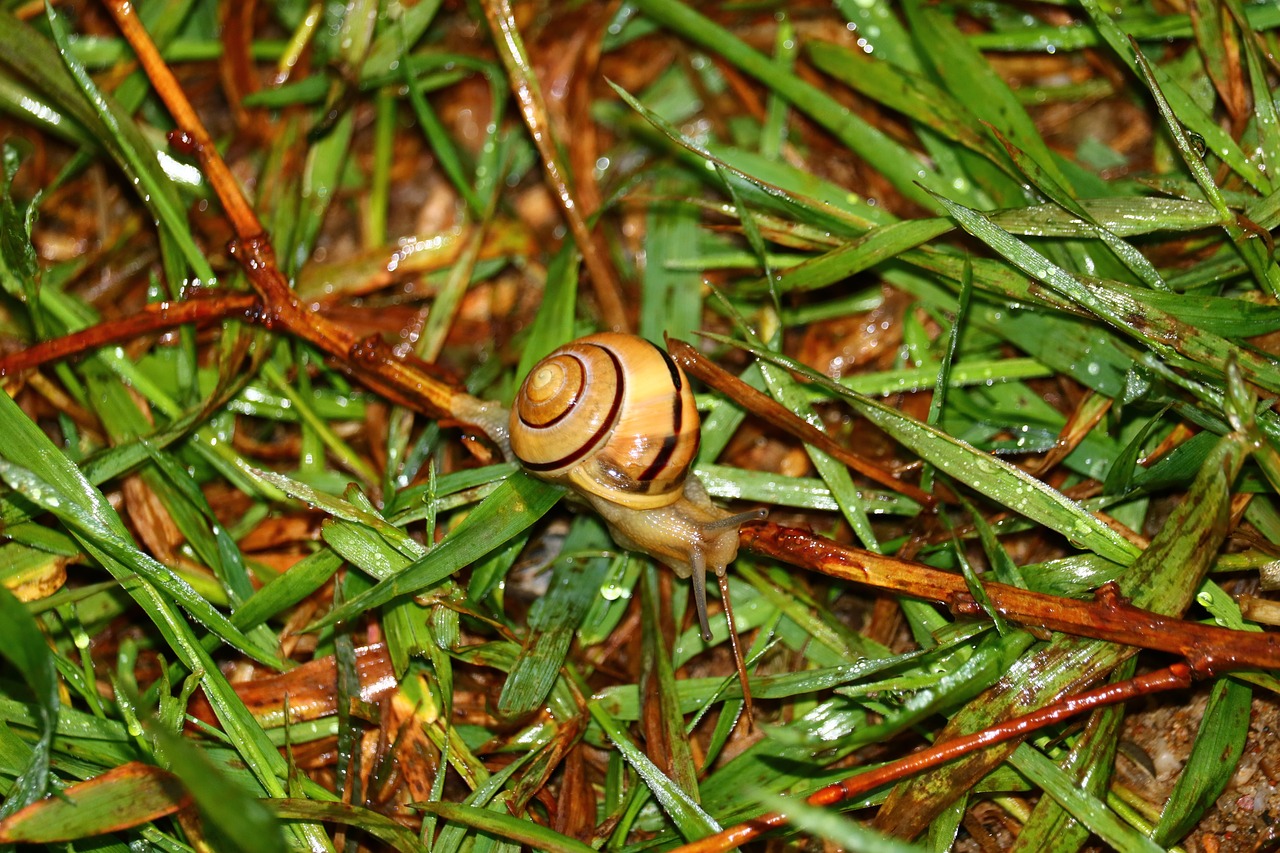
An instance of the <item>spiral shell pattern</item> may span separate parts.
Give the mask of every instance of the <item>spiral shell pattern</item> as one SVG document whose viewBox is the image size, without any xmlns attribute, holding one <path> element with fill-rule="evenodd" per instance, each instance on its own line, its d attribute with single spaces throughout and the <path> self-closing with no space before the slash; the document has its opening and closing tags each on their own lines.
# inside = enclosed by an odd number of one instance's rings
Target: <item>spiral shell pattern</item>
<svg viewBox="0 0 1280 853">
<path fill-rule="evenodd" d="M 642 338 L 618 333 L 602 333 L 581 338 L 558 349 L 533 367 L 517 394 L 510 421 L 511 448 L 527 470 L 538 476 L 627 507 L 642 509 L 669 505 L 680 499 L 686 476 L 699 445 L 699 420 L 686 376 L 665 352 Z"/>
</svg>

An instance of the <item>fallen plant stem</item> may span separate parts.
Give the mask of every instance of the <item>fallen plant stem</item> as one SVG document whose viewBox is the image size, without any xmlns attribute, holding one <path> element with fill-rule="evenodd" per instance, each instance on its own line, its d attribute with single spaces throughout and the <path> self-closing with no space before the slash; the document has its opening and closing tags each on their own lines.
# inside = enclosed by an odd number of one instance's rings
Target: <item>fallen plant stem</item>
<svg viewBox="0 0 1280 853">
<path fill-rule="evenodd" d="M 1233 630 L 1165 616 L 1129 605 L 1113 582 L 1102 585 L 1091 600 L 1079 600 L 1030 591 L 994 581 L 982 584 L 992 606 L 1004 617 L 1023 625 L 1181 655 L 1198 677 L 1245 668 L 1280 669 L 1280 634 Z M 802 530 L 766 522 L 753 522 L 742 526 L 741 545 L 755 553 L 804 568 L 887 591 L 942 603 L 958 616 L 982 617 L 985 613 L 969 592 L 964 577 L 906 560 L 852 548 Z"/>
<path fill-rule="evenodd" d="M 269 237 L 195 110 L 127 0 L 103 0 L 178 127 L 171 138 L 182 138 L 184 149 L 193 152 L 218 197 L 236 235 L 228 250 L 242 266 L 254 291 L 263 299 L 261 322 L 268 329 L 288 332 L 314 345 L 376 392 L 436 419 L 452 418 L 491 434 L 496 420 L 495 405 L 474 398 L 431 377 L 417 359 L 399 357 L 386 342 L 375 336 L 361 339 L 341 326 L 317 315 L 297 297 L 276 263 Z"/>
<path fill-rule="evenodd" d="M 1180 663 L 1151 673 L 1082 693 L 975 733 L 934 745 L 898 760 L 850 777 L 821 789 L 805 799 L 809 805 L 828 806 L 858 797 L 878 788 L 938 766 L 980 749 L 1026 736 L 1032 732 L 1090 710 L 1169 690 L 1184 689 L 1192 684 L 1192 668 Z M 730 850 L 786 823 L 786 813 L 773 812 L 729 828 L 719 833 L 676 848 L 674 853 L 715 853 Z"/>
<path fill-rule="evenodd" d="M 617 277 L 593 239 L 585 219 L 592 212 L 583 210 L 569 181 L 569 171 L 553 135 L 540 85 L 527 56 L 509 2 L 505 0 L 484 0 L 482 5 L 501 59 L 514 85 L 513 89 L 523 118 L 541 158 L 546 178 L 586 265 L 603 320 L 615 331 L 627 332 L 630 328 Z"/>
<path fill-rule="evenodd" d="M 39 367 L 47 363 L 64 359 L 111 344 L 122 343 L 146 335 L 167 331 L 181 325 L 190 323 L 201 325 L 240 315 L 246 322 L 254 322 L 261 306 L 260 297 L 245 293 L 222 293 L 217 296 L 174 302 L 159 302 L 146 305 L 136 314 L 104 322 L 61 337 L 38 342 L 16 352 L 0 355 L 0 377 Z"/>
</svg>

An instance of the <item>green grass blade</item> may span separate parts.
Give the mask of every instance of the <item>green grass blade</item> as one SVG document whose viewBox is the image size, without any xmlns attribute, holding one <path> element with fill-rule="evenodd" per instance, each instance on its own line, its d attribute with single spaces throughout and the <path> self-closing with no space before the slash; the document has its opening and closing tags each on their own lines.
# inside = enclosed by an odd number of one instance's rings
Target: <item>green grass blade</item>
<svg viewBox="0 0 1280 853">
<path fill-rule="evenodd" d="M 1198 329 L 1145 302 L 1146 292 L 1140 298 L 1122 286 L 1114 287 L 1108 282 L 1098 282 L 1102 287 L 1091 289 L 1080 279 L 1054 264 L 1029 246 L 996 227 L 987 216 L 942 199 L 951 214 L 965 230 L 982 240 L 1030 276 L 1137 339 L 1157 354 L 1167 358 L 1180 353 L 1216 373 L 1224 372 L 1229 361 L 1235 360 L 1250 380 L 1269 390 L 1280 391 L 1280 369 L 1273 360 L 1235 345 L 1217 335 Z"/>
<path fill-rule="evenodd" d="M 645 234 L 645 260 L 642 278 L 639 335 L 660 344 L 666 334 L 682 338 L 692 333 L 691 320 L 702 316 L 702 278 L 694 271 L 671 269 L 670 260 L 696 255 L 700 244 L 699 226 L 700 218 L 697 209 L 684 202 L 684 198 L 696 196 L 699 186 L 686 176 L 665 175 L 656 180 L 653 190 L 655 198 L 648 206 Z"/>
<path fill-rule="evenodd" d="M 190 235 L 184 211 L 173 184 L 159 166 L 155 149 L 145 139 L 130 117 L 124 114 L 112 100 L 99 90 L 84 68 L 74 61 L 68 51 L 66 33 L 60 16 L 49 6 L 48 20 L 63 63 L 88 107 L 93 120 L 89 126 L 99 134 L 97 138 L 108 147 L 120 166 L 138 188 L 140 200 L 154 213 L 157 220 L 172 238 L 197 278 L 203 281 L 213 281 L 215 276 L 207 260 Z M 16 20 L 11 22 L 0 21 L 0 39 L 16 41 L 7 47 L 24 55 L 40 48 L 44 39 Z M 43 83 L 50 75 L 41 75 Z"/>
<path fill-rule="evenodd" d="M 533 822 L 480 807 L 447 803 L 421 803 L 419 808 L 452 822 L 463 824 L 486 834 L 505 839 L 548 853 L 595 853 L 594 848 Z"/>
<path fill-rule="evenodd" d="M 786 816 L 788 825 L 824 840 L 837 849 L 867 853 L 925 853 L 927 848 L 905 841 L 880 834 L 836 813 L 831 810 L 807 805 L 802 799 L 781 797 L 763 791 L 758 797 L 761 805 Z"/>
<path fill-rule="evenodd" d="M 956 142 L 995 162 L 1003 159 L 1001 151 L 983 131 L 976 117 L 954 101 L 947 92 L 923 77 L 913 74 L 882 60 L 872 58 L 848 48 L 824 42 L 807 42 L 805 47 L 815 66 L 832 77 L 923 125 L 943 138 Z"/>
<path fill-rule="evenodd" d="M 50 764 L 53 740 L 59 716 L 60 702 L 58 678 L 53 656 L 38 625 L 24 606 L 5 588 L 0 587 L 0 652 L 26 683 L 35 700 L 34 707 L 37 725 L 37 740 L 31 745 L 29 758 L 0 809 L 0 818 L 5 818 L 44 797 L 50 781 Z"/>
<path fill-rule="evenodd" d="M 364 611 L 384 604 L 400 596 L 413 594 L 439 582 L 464 566 L 491 552 L 529 527 L 554 506 L 563 494 L 560 489 L 543 483 L 523 473 L 515 473 L 491 494 L 441 543 L 398 575 L 381 582 L 366 592 L 335 608 L 315 626 L 330 625 L 353 618 Z"/>
<path fill-rule="evenodd" d="M 544 701 L 551 690 L 590 605 L 598 597 L 610 564 L 610 559 L 590 554 L 608 551 L 611 542 L 600 524 L 581 517 L 576 522 L 552 571 L 547 592 L 533 605 L 528 620 L 531 633 L 504 684 L 497 703 L 499 713 L 516 719 L 534 710 Z"/>
<path fill-rule="evenodd" d="M 751 49 L 731 33 L 677 0 L 640 0 L 636 4 L 643 13 L 711 52 L 716 53 L 765 84 L 831 132 L 851 151 L 866 161 L 882 174 L 907 198 L 927 208 L 933 206 L 917 184 L 936 189 L 940 183 L 938 176 L 929 171 L 917 155 L 897 143 L 814 86 L 802 80 L 783 65 Z"/>
<path fill-rule="evenodd" d="M 716 833 L 722 828 L 690 795 L 667 776 L 637 747 L 628 731 L 609 715 L 597 701 L 591 699 L 587 706 L 593 719 L 602 729 L 627 762 L 636 772 L 684 838 L 691 841 Z"/>
<path fill-rule="evenodd" d="M 203 828 L 217 848 L 232 853 L 281 853 L 285 850 L 284 837 L 274 815 L 257 799 L 226 777 L 204 752 L 184 737 L 161 726 L 153 726 L 150 732 L 160 748 L 170 770 L 177 776 L 194 799 L 203 819 Z"/>
<path fill-rule="evenodd" d="M 1265 194 L 1271 192 L 1272 184 L 1251 161 L 1246 158 L 1235 140 L 1177 83 L 1156 67 L 1153 71 L 1155 80 L 1167 99 L 1171 110 L 1179 116 L 1189 130 L 1203 138 L 1208 149 L 1212 151 L 1254 188 Z M 1127 33 L 1102 7 L 1098 0 L 1081 0 L 1081 4 L 1104 40 L 1115 53 L 1135 74 L 1139 74 L 1138 63 Z"/>
<path fill-rule="evenodd" d="M 1185 836 L 1224 791 L 1234 775 L 1244 750 L 1250 724 L 1252 691 L 1248 686 L 1227 678 L 1221 678 L 1213 685 L 1191 752 L 1162 812 L 1154 833 L 1155 840 L 1162 845 L 1172 844 Z"/>
<path fill-rule="evenodd" d="M 1123 853 L 1160 853 L 1164 848 L 1121 820 L 1100 800 L 1081 790 L 1078 781 L 1064 772 L 1041 753 L 1024 743 L 1016 749 L 1010 760 L 1012 765 L 1027 775 L 1112 848 Z"/>
<path fill-rule="evenodd" d="M 660 757 L 673 785 L 696 800 L 698 796 L 698 773 L 685 729 L 685 720 L 680 712 L 675 675 L 670 652 L 661 627 L 658 569 L 651 561 L 645 561 L 641 582 L 641 669 L 639 685 L 646 699 L 642 713 L 642 727 L 650 753 Z"/>
<path fill-rule="evenodd" d="M 1112 774 L 1121 726 L 1125 716 L 1125 706 L 1111 706 L 1096 710 L 1090 716 L 1084 732 L 1076 739 L 1065 759 L 1059 763 L 1064 772 L 1074 777 L 1082 794 L 1097 801 L 1106 796 Z M 1041 798 L 1020 833 L 1013 853 L 1031 853 L 1042 850 L 1051 853 L 1075 851 L 1087 842 L 1091 831 L 1056 799 L 1051 796 Z M 1132 677 L 1136 669 L 1136 657 L 1121 665 L 1111 677 L 1112 683 Z"/>
<path fill-rule="evenodd" d="M 416 834 L 391 818 L 366 808 L 339 802 L 330 802 L 293 797 L 265 800 L 264 804 L 280 819 L 288 821 L 309 821 L 337 823 L 357 828 L 402 853 L 420 853 L 423 848 Z"/>
<path fill-rule="evenodd" d="M 572 340 L 579 279 L 580 256 L 575 247 L 566 243 L 555 256 L 549 266 L 539 308 L 520 356 L 515 375 L 520 378 L 526 376 L 535 364 L 556 348 Z"/>
<path fill-rule="evenodd" d="M 1134 546 L 1075 502 L 1018 468 L 955 439 L 938 429 L 918 421 L 880 402 L 854 394 L 825 376 L 789 358 L 749 345 L 722 339 L 825 388 L 851 405 L 861 414 L 922 458 L 958 481 L 965 483 L 1012 510 L 1060 532 L 1069 539 L 1109 560 L 1130 563 L 1137 553 Z"/>
</svg>

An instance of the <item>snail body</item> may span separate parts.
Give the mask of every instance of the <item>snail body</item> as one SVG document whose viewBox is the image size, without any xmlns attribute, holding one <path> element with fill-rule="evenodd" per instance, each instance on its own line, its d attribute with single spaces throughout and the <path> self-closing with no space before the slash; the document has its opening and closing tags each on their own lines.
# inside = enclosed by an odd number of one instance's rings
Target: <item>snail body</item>
<svg viewBox="0 0 1280 853">
<path fill-rule="evenodd" d="M 700 423 L 687 377 L 664 351 L 640 337 L 615 333 L 601 333 L 581 338 L 556 350 L 532 368 L 519 390 L 510 416 L 509 437 L 513 454 L 534 476 L 569 487 L 597 511 L 620 546 L 649 555 L 692 581 L 703 637 L 710 638 L 705 602 L 706 571 L 721 577 L 738 550 L 738 528 L 744 521 L 762 517 L 761 511 L 735 515 L 713 504 L 700 480 L 689 470 L 698 449 Z"/>
</svg>

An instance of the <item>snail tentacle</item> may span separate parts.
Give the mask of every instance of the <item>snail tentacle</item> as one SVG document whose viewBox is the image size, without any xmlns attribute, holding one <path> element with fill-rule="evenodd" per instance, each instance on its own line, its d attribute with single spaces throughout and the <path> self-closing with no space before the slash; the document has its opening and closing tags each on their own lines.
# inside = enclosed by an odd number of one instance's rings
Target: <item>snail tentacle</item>
<svg viewBox="0 0 1280 853">
<path fill-rule="evenodd" d="M 763 508 L 753 510 L 735 514 L 708 523 L 704 528 L 709 531 L 714 531 L 730 529 L 736 530 L 743 524 L 751 521 L 764 520 L 769 512 Z"/>
<path fill-rule="evenodd" d="M 703 642 L 710 642 L 712 638 L 706 608 L 706 567 L 705 558 L 700 544 L 695 542 L 691 548 L 691 577 L 696 610 L 698 616 Z"/>
</svg>

